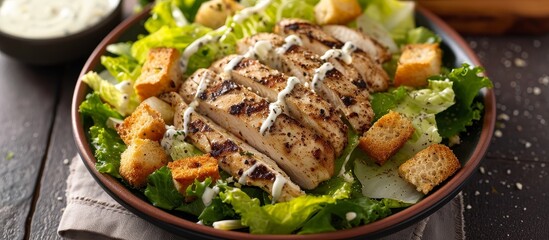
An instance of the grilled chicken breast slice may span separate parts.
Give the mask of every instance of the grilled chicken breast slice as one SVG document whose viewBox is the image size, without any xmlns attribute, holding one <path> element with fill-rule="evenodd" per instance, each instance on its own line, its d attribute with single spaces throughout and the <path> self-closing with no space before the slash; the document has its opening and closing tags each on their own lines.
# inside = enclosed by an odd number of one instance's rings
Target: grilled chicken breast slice
<svg viewBox="0 0 549 240">
<path fill-rule="evenodd" d="M 299 83 L 293 89 L 286 97 L 286 104 L 285 113 L 299 121 L 306 126 L 314 130 L 333 146 L 336 156 L 339 156 L 341 152 L 347 143 L 347 127 L 340 118 L 336 110 L 327 102 Z M 280 92 L 284 90 L 288 83 L 288 78 L 285 74 L 261 64 L 258 60 L 247 58 L 243 58 L 237 55 L 230 55 L 214 63 L 210 68 L 219 73 L 229 73 L 233 81 L 239 84 L 250 88 L 261 96 L 266 98 L 271 102 L 275 102 Z M 232 61 L 239 61 L 234 66 Z"/>
<path fill-rule="evenodd" d="M 384 91 L 388 88 L 389 77 L 380 64 L 374 61 L 364 52 L 358 48 L 349 55 L 353 58 L 351 62 L 352 67 L 340 60 L 332 59 L 330 60 L 339 71 L 351 78 L 350 80 L 360 89 L 364 89 L 368 86 L 370 90 L 375 92 Z M 275 28 L 275 32 L 284 36 L 295 35 L 301 39 L 304 47 L 316 54 L 322 56 L 331 49 L 342 49 L 345 44 L 323 31 L 321 27 L 301 19 L 285 19 L 277 23 Z M 362 78 L 357 78 L 355 72 L 358 72 Z M 362 81 L 366 81 L 367 85 Z"/>
<path fill-rule="evenodd" d="M 354 129 L 361 133 L 367 130 L 371 125 L 373 117 L 373 112 L 370 104 L 368 92 L 359 89 L 349 81 L 345 80 L 342 74 L 335 69 L 327 70 L 323 80 L 315 88 L 317 93 L 341 112 L 343 116 L 347 119 Z M 259 41 L 267 41 L 275 48 L 280 48 L 274 50 L 259 59 L 263 63 L 273 68 L 280 70 L 289 75 L 293 75 L 297 77 L 302 81 L 308 83 L 309 87 L 313 86 L 315 71 L 321 67 L 324 63 L 317 55 L 297 45 L 293 45 L 281 53 L 276 53 L 286 42 L 281 36 L 274 34 L 261 33 L 239 41 L 238 46 L 239 53 L 245 53 Z"/>
<path fill-rule="evenodd" d="M 204 92 L 198 95 L 198 111 L 210 118 L 230 132 L 238 136 L 261 152 L 271 157 L 291 178 L 295 182 L 304 189 L 313 189 L 321 182 L 332 177 L 334 170 L 334 161 L 335 157 L 333 147 L 318 135 L 295 120 L 283 113 L 271 121 L 272 125 L 261 135 L 260 128 L 269 115 L 269 101 L 229 79 L 221 79 L 214 71 L 202 69 L 196 72 L 184 83 L 180 90 L 184 100 L 189 103 L 193 100 L 197 90 L 203 78 L 209 81 L 208 85 Z"/>
<path fill-rule="evenodd" d="M 373 58 L 376 62 L 381 63 L 385 62 L 391 59 L 391 55 L 386 47 L 382 46 L 379 42 L 365 34 L 357 30 L 349 28 L 345 26 L 339 25 L 326 25 L 321 27 L 325 32 L 342 42 L 353 42 L 358 48 L 366 53 Z"/>
<path fill-rule="evenodd" d="M 195 112 L 190 113 L 189 128 L 186 140 L 202 151 L 208 153 L 213 157 L 216 158 L 221 169 L 230 174 L 235 180 L 244 185 L 258 187 L 271 194 L 274 201 L 282 202 L 287 201 L 304 194 L 300 187 L 290 180 L 286 173 L 279 168 L 273 160 L 253 148 L 211 121 L 211 120 Z M 183 129 L 184 119 L 183 120 L 184 112 L 188 106 L 183 100 L 181 96 L 173 92 L 162 95 L 162 98 L 173 106 L 175 113 L 174 124 L 177 129 Z"/>
</svg>

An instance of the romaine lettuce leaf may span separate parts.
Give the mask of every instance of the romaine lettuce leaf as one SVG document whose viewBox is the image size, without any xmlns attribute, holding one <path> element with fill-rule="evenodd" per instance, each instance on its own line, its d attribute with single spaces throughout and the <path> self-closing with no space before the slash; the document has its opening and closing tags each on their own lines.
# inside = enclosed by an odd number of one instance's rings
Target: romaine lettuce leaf
<svg viewBox="0 0 549 240">
<path fill-rule="evenodd" d="M 101 56 L 101 63 L 106 69 L 118 82 L 127 81 L 134 82 L 139 76 L 141 72 L 141 66 L 134 59 L 129 57 L 125 55 L 115 57 L 111 56 Z"/>
<path fill-rule="evenodd" d="M 171 171 L 166 165 L 154 172 L 148 176 L 147 180 L 147 186 L 144 193 L 145 195 L 153 205 L 164 209 L 171 210 L 176 208 L 180 206 L 183 202 L 183 197 L 178 191 L 175 187 L 173 181 Z"/>
<path fill-rule="evenodd" d="M 118 135 L 115 130 L 108 128 L 96 126 L 92 126 L 89 131 L 90 131 L 91 140 L 95 150 L 94 154 L 97 160 L 95 167 L 98 171 L 102 173 L 106 173 L 112 176 L 117 178 L 121 178 L 119 173 L 120 159 L 122 152 L 126 150 L 126 146 Z"/>
<path fill-rule="evenodd" d="M 493 87 L 492 83 L 488 78 L 483 75 L 483 68 L 479 67 L 471 67 L 467 64 L 463 64 L 462 67 L 453 69 L 449 74 L 433 77 L 430 79 L 448 79 L 453 82 L 453 87 L 456 97 L 456 104 L 444 111 L 436 115 L 436 119 L 440 134 L 444 138 L 448 138 L 457 135 L 461 132 L 466 131 L 466 127 L 472 125 L 474 121 L 480 119 L 483 108 L 482 103 L 473 101 L 483 87 L 489 88 Z"/>
<path fill-rule="evenodd" d="M 233 208 L 241 217 L 241 223 L 245 226 L 249 226 L 251 234 L 267 234 L 271 233 L 282 234 L 289 234 L 301 228 L 306 221 L 314 214 L 319 211 L 327 204 L 334 203 L 338 199 L 347 198 L 349 193 L 340 192 L 334 196 L 326 196 L 328 195 L 318 196 L 306 195 L 295 198 L 287 202 L 278 203 L 273 205 L 260 206 L 259 200 L 255 198 L 251 198 L 238 188 L 219 193 L 223 202 L 231 204 Z"/>
<path fill-rule="evenodd" d="M 380 24 L 389 32 L 396 43 L 402 43 L 406 41 L 406 37 L 409 30 L 415 28 L 415 20 L 414 16 L 415 2 L 411 1 L 385 0 L 370 0 L 362 5 L 366 5 L 363 16 L 364 16 L 365 20 L 357 20 L 357 24 L 360 28 L 360 21 L 364 21 L 370 19 Z M 367 26 L 362 26 L 362 30 L 367 30 Z M 394 52 L 393 46 L 387 46 Z M 371 21 L 367 22 L 371 24 Z"/>
<path fill-rule="evenodd" d="M 125 92 L 118 88 L 112 83 L 106 80 L 99 76 L 96 72 L 91 71 L 82 76 L 82 81 L 84 82 L 94 90 L 100 96 L 102 100 L 106 102 L 112 106 L 123 116 L 131 114 L 139 104 L 139 100 L 133 88 L 129 88 L 129 92 Z"/>
<path fill-rule="evenodd" d="M 144 63 L 148 55 L 150 49 L 156 47 L 172 47 L 181 51 L 187 47 L 188 45 L 212 30 L 209 28 L 196 24 L 191 24 L 180 27 L 175 27 L 163 26 L 153 33 L 139 39 L 132 45 L 131 54 L 140 64 Z"/>
<path fill-rule="evenodd" d="M 108 105 L 102 102 L 98 94 L 97 93 L 87 94 L 86 100 L 82 102 L 79 108 L 79 112 L 85 116 L 91 117 L 94 123 L 94 125 L 89 130 L 91 140 L 94 150 L 94 154 L 97 160 L 96 164 L 96 168 L 99 172 L 109 174 L 114 177 L 121 178 L 119 171 L 121 153 L 127 148 L 115 130 L 107 127 L 107 119 L 112 118 L 122 119 L 122 116 Z"/>
<path fill-rule="evenodd" d="M 424 43 L 440 43 L 442 39 L 436 34 L 430 30 L 424 27 L 418 27 L 408 31 L 407 36 L 405 43 L 407 44 Z"/>
<path fill-rule="evenodd" d="M 406 203 L 415 203 L 421 199 L 423 195 L 414 189 L 415 188 L 398 176 L 398 167 L 404 162 L 423 149 L 432 144 L 440 143 L 442 139 L 439 134 L 435 118 L 435 114 L 443 111 L 454 104 L 454 94 L 451 81 L 438 81 L 430 80 L 427 88 L 408 92 L 402 101 L 392 110 L 400 113 L 411 119 L 415 131 L 410 140 L 390 159 L 384 165 L 379 166 L 365 155 L 357 153 L 355 157 L 356 158 L 354 171 L 356 176 L 362 185 L 362 191 L 365 196 L 373 198 L 387 198 L 396 200 Z"/>
<path fill-rule="evenodd" d="M 91 93 L 86 96 L 86 100 L 81 103 L 79 107 L 79 112 L 83 114 L 84 116 L 88 116 L 92 118 L 94 125 L 102 127 L 106 127 L 107 121 L 108 118 L 113 117 L 111 118 L 121 119 L 124 117 L 112 108 L 112 107 L 107 104 L 103 103 L 98 93 Z"/>
<path fill-rule="evenodd" d="M 338 200 L 335 204 L 329 204 L 312 217 L 311 219 L 306 222 L 298 233 L 301 234 L 305 234 L 325 232 L 335 231 L 339 229 L 346 229 L 370 223 L 391 214 L 391 211 L 389 207 L 385 206 L 383 202 L 364 197 L 359 198 Z"/>
<path fill-rule="evenodd" d="M 155 5 L 151 11 L 151 17 L 146 21 L 144 25 L 146 30 L 150 33 L 158 31 L 162 26 L 175 27 L 181 27 L 195 21 L 194 20 L 196 15 L 201 4 L 208 0 L 158 0 Z"/>
<path fill-rule="evenodd" d="M 229 204 L 225 203 L 221 200 L 219 195 L 212 200 L 211 204 L 204 209 L 199 216 L 198 219 L 205 225 L 211 226 L 214 222 L 226 219 L 233 219 L 237 217 L 235 210 Z"/>
<path fill-rule="evenodd" d="M 395 89 L 390 90 L 386 92 L 380 92 L 372 94 L 371 105 L 374 112 L 374 121 L 376 121 L 384 115 L 388 113 L 392 109 L 393 109 L 403 100 L 407 93 L 407 89 L 402 86 Z"/>
</svg>

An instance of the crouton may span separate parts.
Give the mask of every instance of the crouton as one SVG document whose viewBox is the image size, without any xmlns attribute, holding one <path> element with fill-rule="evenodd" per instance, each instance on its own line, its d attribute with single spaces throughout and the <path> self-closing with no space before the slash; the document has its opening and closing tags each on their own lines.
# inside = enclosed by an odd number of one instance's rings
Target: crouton
<svg viewBox="0 0 549 240">
<path fill-rule="evenodd" d="M 371 157 L 374 159 L 377 164 L 382 165 L 403 146 L 412 135 L 415 130 L 410 120 L 396 112 L 390 111 L 389 113 L 383 116 L 377 121 L 374 124 L 368 131 L 364 133 L 364 136 L 360 138 L 359 147 Z"/>
<path fill-rule="evenodd" d="M 137 188 L 144 187 L 147 182 L 147 177 L 156 170 L 164 166 L 169 162 L 170 158 L 158 142 L 148 139 L 143 139 L 137 138 L 130 144 L 129 144 L 127 149 L 121 154 L 121 158 L 119 172 L 123 179 L 132 186 Z"/>
<path fill-rule="evenodd" d="M 316 22 L 321 25 L 330 24 L 345 24 L 350 22 L 362 14 L 362 10 L 357 0 L 321 0 L 315 7 L 314 11 L 315 13 Z"/>
<path fill-rule="evenodd" d="M 224 25 L 227 17 L 233 15 L 236 11 L 240 10 L 244 7 L 234 0 L 212 0 L 203 3 L 198 10 L 195 18 L 195 22 L 203 25 L 207 27 L 215 29 L 220 27 Z"/>
<path fill-rule="evenodd" d="M 199 181 L 204 181 L 206 178 L 211 177 L 213 182 L 220 178 L 218 167 L 218 163 L 216 159 L 212 157 L 208 154 L 205 155 L 192 157 L 182 159 L 168 163 L 168 167 L 169 167 L 172 173 L 172 177 L 175 185 L 179 192 L 186 196 L 186 191 L 187 187 L 194 183 L 195 179 Z"/>
<path fill-rule="evenodd" d="M 454 174 L 461 166 L 459 161 L 450 148 L 441 144 L 434 144 L 419 152 L 400 166 L 399 169 L 399 175 L 405 180 L 415 186 L 417 191 L 427 194 L 430 191 L 436 186 Z"/>
<path fill-rule="evenodd" d="M 394 79 L 394 85 L 397 86 L 404 85 L 414 87 L 419 87 L 427 85 L 427 78 L 440 74 L 442 59 L 442 53 L 437 43 L 433 44 L 414 44 L 406 45 L 400 57 Z"/>
<path fill-rule="evenodd" d="M 180 54 L 178 50 L 174 48 L 152 48 L 149 52 L 148 56 L 142 68 L 141 74 L 134 85 L 136 92 L 142 101 L 150 97 L 158 95 L 165 92 L 176 91 L 182 83 L 182 74 L 179 65 Z"/>
<path fill-rule="evenodd" d="M 160 113 L 155 110 L 147 104 L 140 104 L 132 114 L 124 120 L 121 124 L 116 127 L 118 133 L 124 142 L 128 145 L 132 143 L 134 139 L 149 139 L 155 141 L 159 141 L 163 136 L 166 130 L 164 121 L 162 118 Z"/>
</svg>

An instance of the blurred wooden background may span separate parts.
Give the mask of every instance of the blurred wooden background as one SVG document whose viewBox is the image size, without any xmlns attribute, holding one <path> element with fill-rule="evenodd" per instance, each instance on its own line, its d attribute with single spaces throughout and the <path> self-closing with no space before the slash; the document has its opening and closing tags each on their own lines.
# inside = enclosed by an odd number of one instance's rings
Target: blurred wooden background
<svg viewBox="0 0 549 240">
<path fill-rule="evenodd" d="M 549 33 L 549 0 L 415 0 L 418 4 L 431 10 L 443 19 L 458 31 L 462 33 L 473 34 L 491 35 L 508 33 L 525 34 L 538 34 Z"/>
</svg>

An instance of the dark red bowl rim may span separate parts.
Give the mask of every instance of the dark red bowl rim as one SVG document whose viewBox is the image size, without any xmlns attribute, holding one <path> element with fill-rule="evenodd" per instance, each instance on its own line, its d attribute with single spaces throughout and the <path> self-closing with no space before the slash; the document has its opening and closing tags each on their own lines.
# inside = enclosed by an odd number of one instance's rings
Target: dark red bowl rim
<svg viewBox="0 0 549 240">
<path fill-rule="evenodd" d="M 193 222 L 171 214 L 156 207 L 136 196 L 116 179 L 106 174 L 99 173 L 95 168 L 96 161 L 84 131 L 82 119 L 78 111 L 78 107 L 89 91 L 88 87 L 80 79 L 85 73 L 93 69 L 100 64 L 99 56 L 104 55 L 108 44 L 113 43 L 131 26 L 136 24 L 148 15 L 148 11 L 145 11 L 124 21 L 107 36 L 94 51 L 84 66 L 76 85 L 71 108 L 72 126 L 77 147 L 85 165 L 96 180 L 105 190 L 109 194 L 121 204 L 137 215 L 159 226 L 176 233 L 183 234 L 191 234 L 197 237 L 212 238 L 249 239 L 327 239 L 353 238 L 368 236 L 372 237 L 394 232 L 422 219 L 438 209 L 455 196 L 478 167 L 488 148 L 494 129 L 496 112 L 495 107 L 495 96 L 493 90 L 489 89 L 481 91 L 485 107 L 482 128 L 478 142 L 469 159 L 463 167 L 449 180 L 440 188 L 427 196 L 420 202 L 388 217 L 366 225 L 350 229 L 327 233 L 304 235 L 255 235 L 239 232 L 218 230 L 210 227 L 199 225 Z M 429 11 L 419 6 L 417 11 L 445 33 L 460 47 L 465 55 L 473 65 L 480 66 L 480 62 L 463 38 L 439 18 Z"/>
</svg>

